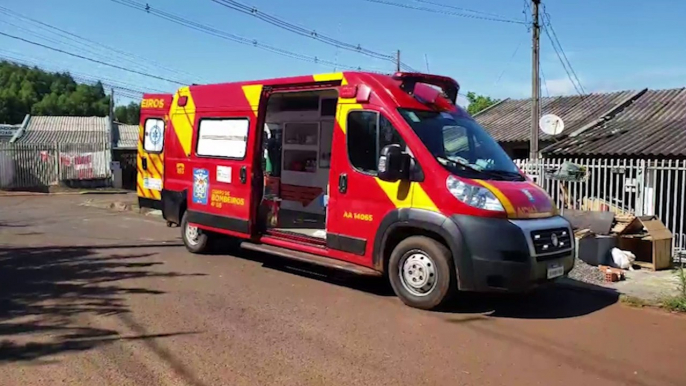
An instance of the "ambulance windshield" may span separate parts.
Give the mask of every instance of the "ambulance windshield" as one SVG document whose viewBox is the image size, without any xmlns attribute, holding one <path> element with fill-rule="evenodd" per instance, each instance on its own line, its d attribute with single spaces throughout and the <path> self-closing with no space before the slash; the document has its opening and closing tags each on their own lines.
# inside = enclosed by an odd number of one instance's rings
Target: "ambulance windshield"
<svg viewBox="0 0 686 386">
<path fill-rule="evenodd" d="M 518 169 L 510 158 L 494 139 L 490 137 L 482 127 L 474 120 L 466 116 L 461 116 L 455 113 L 406 109 L 399 109 L 400 113 L 427 148 L 441 164 L 452 172 L 459 174 L 466 173 L 468 177 L 473 178 L 505 179 L 519 181 L 525 180 Z"/>
</svg>

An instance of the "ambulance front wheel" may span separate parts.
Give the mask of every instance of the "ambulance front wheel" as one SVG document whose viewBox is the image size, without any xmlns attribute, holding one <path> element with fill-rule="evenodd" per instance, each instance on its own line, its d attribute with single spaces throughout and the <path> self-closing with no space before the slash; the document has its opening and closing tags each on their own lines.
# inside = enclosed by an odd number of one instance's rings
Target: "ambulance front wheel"
<svg viewBox="0 0 686 386">
<path fill-rule="evenodd" d="M 416 308 L 428 310 L 434 309 L 446 303 L 455 294 L 457 289 L 454 265 L 450 251 L 445 245 L 431 238 L 423 236 L 412 236 L 399 243 L 394 249 L 391 254 L 388 266 L 389 280 L 395 293 L 405 304 Z"/>
<path fill-rule="evenodd" d="M 187 218 L 189 212 L 185 212 L 182 218 L 181 231 L 184 244 L 187 250 L 193 253 L 200 254 L 205 252 L 208 250 L 209 242 L 209 235 L 197 227 L 190 225 Z"/>
</svg>

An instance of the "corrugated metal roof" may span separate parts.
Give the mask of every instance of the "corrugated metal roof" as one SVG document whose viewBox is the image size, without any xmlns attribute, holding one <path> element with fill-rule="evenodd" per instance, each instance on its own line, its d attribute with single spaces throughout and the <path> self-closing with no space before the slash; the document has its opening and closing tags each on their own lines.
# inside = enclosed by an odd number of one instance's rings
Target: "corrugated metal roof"
<svg viewBox="0 0 686 386">
<path fill-rule="evenodd" d="M 65 116 L 31 116 L 24 132 L 17 142 L 24 143 L 55 143 L 74 144 L 101 143 L 109 141 L 108 126 L 109 117 L 87 117 Z"/>
<path fill-rule="evenodd" d="M 664 90 L 649 90 L 630 105 L 606 122 L 596 127 L 591 128 L 575 137 L 570 137 L 562 140 L 544 150 L 546 154 L 555 155 L 613 155 L 630 156 L 634 155 L 647 156 L 686 156 L 686 88 Z"/>
<path fill-rule="evenodd" d="M 122 149 L 137 149 L 137 145 L 139 133 L 139 125 L 131 125 L 116 123 L 114 126 L 113 139 L 114 147 Z"/>
<path fill-rule="evenodd" d="M 541 98 L 541 114 L 555 114 L 561 117 L 565 123 L 564 135 L 568 134 L 599 118 L 605 113 L 634 93 L 634 91 L 621 91 L 621 92 L 588 94 L 583 98 L 579 96 L 569 96 Z M 526 98 L 521 100 L 507 100 L 481 114 L 477 114 L 475 118 L 498 142 L 509 142 L 528 141 L 530 136 L 531 108 L 531 100 Z M 541 132 L 539 139 L 543 141 L 552 139 Z"/>
</svg>

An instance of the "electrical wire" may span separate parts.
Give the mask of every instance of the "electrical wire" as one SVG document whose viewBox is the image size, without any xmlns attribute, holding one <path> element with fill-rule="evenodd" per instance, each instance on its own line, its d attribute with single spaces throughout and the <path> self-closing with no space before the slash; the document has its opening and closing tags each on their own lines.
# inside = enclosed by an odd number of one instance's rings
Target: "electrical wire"
<svg viewBox="0 0 686 386">
<path fill-rule="evenodd" d="M 256 39 L 250 39 L 211 27 L 203 24 L 159 9 L 153 8 L 146 4 L 142 4 L 131 0 L 109 0 L 115 3 L 126 6 L 133 9 L 147 13 L 185 27 L 210 35 L 237 43 L 257 48 L 284 56 L 303 61 L 329 66 L 335 66 L 342 68 L 361 71 L 364 68 L 358 66 L 344 65 L 331 60 L 321 59 L 316 56 L 309 56 L 258 42 Z M 382 72 L 367 69 L 368 72 Z"/>
<path fill-rule="evenodd" d="M 2 60 L 20 65 L 37 67 L 47 72 L 67 72 L 75 81 L 83 83 L 95 83 L 100 82 L 104 88 L 114 89 L 123 94 L 131 95 L 139 98 L 144 94 L 152 91 L 156 92 L 165 93 L 165 91 L 157 90 L 153 90 L 143 91 L 136 88 L 136 86 L 118 81 L 116 81 L 106 78 L 98 77 L 93 75 L 68 71 L 51 69 L 43 64 L 39 65 L 33 61 L 23 60 L 10 55 L 2 54 L 4 55 L 0 55 L 0 60 Z"/>
<path fill-rule="evenodd" d="M 417 2 L 432 5 L 434 6 L 447 8 L 467 12 L 489 16 L 495 17 L 501 19 L 507 19 L 506 17 L 501 15 L 492 13 L 475 10 L 467 8 L 459 7 L 455 6 L 431 1 L 423 0 L 416 0 Z"/>
<path fill-rule="evenodd" d="M 36 24 L 39 28 L 54 34 L 60 37 L 84 46 L 91 49 L 99 49 L 109 53 L 104 55 L 102 53 L 90 52 L 100 56 L 105 56 L 120 61 L 125 60 L 144 68 L 149 71 L 154 71 L 165 70 L 188 78 L 184 80 L 189 84 L 194 82 L 187 80 L 198 78 L 195 75 L 168 67 L 148 58 L 144 58 L 117 48 L 106 45 L 46 23 L 24 15 L 5 7 L 0 6 L 0 13 Z M 74 47 L 76 46 L 63 42 L 59 42 Z M 110 52 L 118 54 L 118 56 L 113 56 Z M 84 48 L 77 47 L 79 50 Z M 21 27 L 16 27 L 22 29 Z"/>
<path fill-rule="evenodd" d="M 16 40 L 47 49 L 77 58 L 114 68 L 144 76 L 180 85 L 184 85 L 186 83 L 175 80 L 127 68 L 82 55 L 67 51 L 17 36 L 0 31 L 0 35 Z"/>
<path fill-rule="evenodd" d="M 518 52 L 522 44 L 521 40 L 518 45 L 516 47 L 510 58 L 506 64 L 505 67 L 499 75 L 496 80 L 494 84 L 495 85 L 497 85 L 500 81 L 504 75 L 514 59 Z"/>
<path fill-rule="evenodd" d="M 234 0 L 210 0 L 213 2 L 235 11 L 252 16 L 267 23 L 290 32 L 313 39 L 338 48 L 365 55 L 371 57 L 396 63 L 397 59 L 394 55 L 386 54 L 365 48 L 360 45 L 342 41 L 310 29 L 305 28 L 261 11 L 256 8 L 239 2 Z M 416 72 L 418 71 L 406 64 L 401 62 L 400 67 Z"/>
<path fill-rule="evenodd" d="M 37 67 L 50 72 L 67 73 L 73 77 L 76 76 L 84 78 L 88 78 L 94 80 L 98 80 L 109 86 L 113 86 L 114 88 L 131 90 L 141 94 L 150 92 L 165 93 L 171 93 L 168 91 L 145 86 L 146 92 L 140 90 L 140 84 L 136 85 L 129 83 L 104 77 L 81 72 L 75 72 L 64 68 L 53 62 L 48 62 L 42 59 L 33 58 L 22 54 L 3 49 L 0 49 L 0 58 L 18 64 Z"/>
<path fill-rule="evenodd" d="M 363 0 L 368 2 L 401 8 L 426 12 L 451 16 L 499 22 L 515 24 L 526 24 L 519 20 L 496 17 L 474 14 L 470 14 L 462 12 L 444 11 L 422 6 L 409 5 L 386 0 Z"/>
<path fill-rule="evenodd" d="M 543 10 L 542 14 L 543 16 L 546 33 L 551 40 L 555 39 L 554 40 L 558 47 L 570 71 L 580 90 L 582 95 L 586 95 L 586 92 L 582 85 L 567 56 L 556 34 L 551 21 L 550 16 L 547 11 L 545 5 L 543 5 Z M 550 33 L 552 33 L 552 38 L 550 34 Z M 548 29 L 550 32 L 549 34 Z"/>
</svg>

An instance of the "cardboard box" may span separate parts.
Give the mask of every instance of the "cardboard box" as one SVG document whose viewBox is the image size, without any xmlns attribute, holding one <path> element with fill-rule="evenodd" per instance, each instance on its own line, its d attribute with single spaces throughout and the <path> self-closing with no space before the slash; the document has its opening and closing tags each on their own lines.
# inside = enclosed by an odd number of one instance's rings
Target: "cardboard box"
<svg viewBox="0 0 686 386">
<path fill-rule="evenodd" d="M 618 248 L 632 252 L 636 257 L 635 264 L 654 271 L 671 268 L 672 264 L 672 241 L 673 235 L 659 219 L 655 216 L 642 216 L 634 218 L 619 234 Z"/>
</svg>

